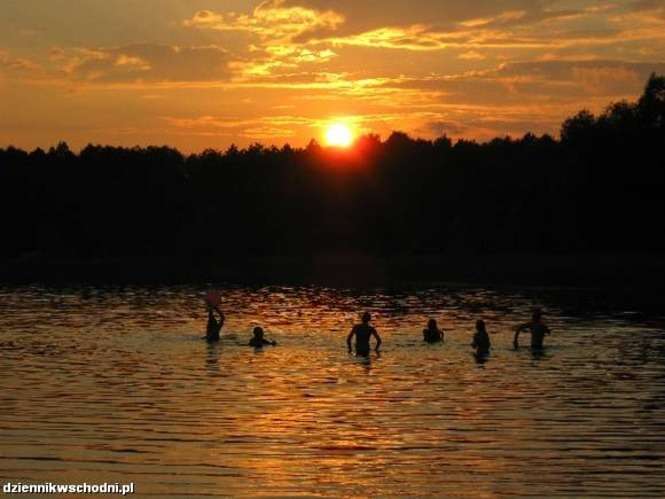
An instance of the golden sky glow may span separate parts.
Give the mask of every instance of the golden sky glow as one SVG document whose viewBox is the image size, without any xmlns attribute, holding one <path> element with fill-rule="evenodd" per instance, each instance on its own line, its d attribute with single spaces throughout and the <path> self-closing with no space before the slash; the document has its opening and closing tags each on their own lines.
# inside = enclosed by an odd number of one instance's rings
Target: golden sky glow
<svg viewBox="0 0 665 499">
<path fill-rule="evenodd" d="M 561 119 L 584 107 L 597 111 L 613 100 L 636 98 L 651 71 L 665 73 L 665 0 L 504 0 L 462 3 L 457 0 L 370 1 L 344 0 L 141 0 L 3 0 L 0 22 L 0 146 L 14 145 L 30 149 L 66 139 L 75 149 L 89 142 L 127 145 L 168 144 L 190 151 L 253 143 L 305 145 L 340 115 L 352 117 L 354 133 L 374 132 L 386 137 L 393 129 L 429 139 L 441 135 L 485 139 L 499 135 L 520 135 L 528 131 L 557 133 Z"/>
<path fill-rule="evenodd" d="M 350 146 L 353 142 L 354 137 L 352 132 L 348 126 L 342 123 L 335 123 L 330 125 L 326 131 L 325 140 L 326 138 L 326 144 L 331 146 L 345 148 Z"/>
</svg>

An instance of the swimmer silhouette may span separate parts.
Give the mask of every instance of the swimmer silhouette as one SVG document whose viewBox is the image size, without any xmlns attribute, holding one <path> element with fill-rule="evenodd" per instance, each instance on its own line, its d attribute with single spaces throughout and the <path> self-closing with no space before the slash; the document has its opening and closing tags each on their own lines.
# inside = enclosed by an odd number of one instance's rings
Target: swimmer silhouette
<svg viewBox="0 0 665 499">
<path fill-rule="evenodd" d="M 255 327 L 253 331 L 253 336 L 249 342 L 249 346 L 257 348 L 261 348 L 265 345 L 277 346 L 277 342 L 273 340 L 273 341 L 266 340 L 264 337 L 264 330 L 260 327 Z"/>
<path fill-rule="evenodd" d="M 533 312 L 531 321 L 520 325 L 515 328 L 514 345 L 515 349 L 519 349 L 519 336 L 521 332 L 529 331 L 531 334 L 531 348 L 534 350 L 542 350 L 543 348 L 544 337 L 551 334 L 550 329 L 546 326 L 542 320 L 542 312 L 539 308 Z"/>
<path fill-rule="evenodd" d="M 206 340 L 209 342 L 215 342 L 219 341 L 220 337 L 220 332 L 223 325 L 225 321 L 225 316 L 216 306 L 213 310 L 212 306 L 208 305 L 208 321 L 206 331 Z M 216 319 L 214 315 L 214 311 L 216 311 L 220 319 Z"/>
<path fill-rule="evenodd" d="M 425 342 L 430 343 L 444 342 L 444 332 L 437 327 L 437 323 L 435 319 L 430 319 L 428 322 L 427 328 L 423 330 L 423 338 Z"/>
<path fill-rule="evenodd" d="M 352 351 L 351 341 L 354 336 L 356 337 L 355 348 L 357 356 L 369 356 L 370 350 L 370 337 L 373 336 L 376 338 L 376 345 L 375 350 L 378 352 L 381 345 L 382 341 L 375 328 L 370 325 L 371 315 L 367 312 L 365 312 L 362 317 L 362 323 L 354 326 L 347 337 L 347 344 L 349 353 L 353 352 Z"/>
<path fill-rule="evenodd" d="M 484 320 L 477 320 L 476 323 L 476 333 L 474 334 L 473 341 L 471 345 L 476 351 L 476 357 L 483 357 L 488 355 L 491 347 L 491 344 L 489 336 L 486 330 L 486 326 Z"/>
</svg>

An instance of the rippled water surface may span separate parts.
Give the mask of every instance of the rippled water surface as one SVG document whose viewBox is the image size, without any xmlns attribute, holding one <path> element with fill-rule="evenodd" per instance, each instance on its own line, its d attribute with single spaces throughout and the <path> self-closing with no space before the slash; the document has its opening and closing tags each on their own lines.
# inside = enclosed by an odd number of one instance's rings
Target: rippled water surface
<svg viewBox="0 0 665 499">
<path fill-rule="evenodd" d="M 609 306 L 582 290 L 516 292 L 446 287 L 359 291 L 318 288 L 225 288 L 223 294 L 228 319 L 219 346 L 200 340 L 205 328 L 204 287 L 167 287 L 159 288 L 0 288 L 0 482 L 134 482 L 139 495 L 174 496 L 446 496 L 492 497 L 510 495 L 543 496 L 665 496 L 665 337 L 663 317 L 620 304 Z M 382 353 L 364 361 L 346 354 L 345 335 L 364 309 L 372 311 L 385 344 Z M 533 306 L 543 306 L 553 333 L 543 356 L 535 356 L 526 348 L 513 351 L 511 327 L 527 319 Z M 486 319 L 494 350 L 485 364 L 476 363 L 469 346 L 475 318 Z M 420 333 L 428 317 L 436 317 L 447 333 L 445 345 L 423 345 Z M 259 323 L 280 345 L 257 352 L 246 346 L 251 328 Z"/>
</svg>

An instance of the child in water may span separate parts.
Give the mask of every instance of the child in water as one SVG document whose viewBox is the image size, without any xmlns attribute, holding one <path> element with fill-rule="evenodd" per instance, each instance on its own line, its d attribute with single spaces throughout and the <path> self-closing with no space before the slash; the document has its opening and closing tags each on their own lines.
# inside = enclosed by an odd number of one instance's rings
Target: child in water
<svg viewBox="0 0 665 499">
<path fill-rule="evenodd" d="M 427 328 L 423 330 L 423 338 L 425 342 L 431 343 L 444 342 L 444 333 L 438 328 L 437 323 L 435 319 L 430 319 L 428 322 Z"/>
<path fill-rule="evenodd" d="M 473 341 L 471 346 L 476 349 L 476 356 L 484 356 L 488 354 L 491 347 L 490 339 L 488 333 L 487 333 L 485 324 L 483 320 L 478 320 L 476 323 L 476 333 L 474 334 Z"/>
<path fill-rule="evenodd" d="M 249 346 L 257 348 L 261 348 L 265 345 L 269 345 L 276 346 L 277 342 L 273 340 L 273 341 L 266 340 L 264 337 L 264 330 L 260 327 L 255 327 L 253 331 L 253 336 L 249 342 Z"/>
</svg>

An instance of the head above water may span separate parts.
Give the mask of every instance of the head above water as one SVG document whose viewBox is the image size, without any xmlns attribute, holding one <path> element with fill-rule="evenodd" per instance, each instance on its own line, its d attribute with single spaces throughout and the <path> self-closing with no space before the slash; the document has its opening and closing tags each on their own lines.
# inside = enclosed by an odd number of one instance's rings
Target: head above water
<svg viewBox="0 0 665 499">
<path fill-rule="evenodd" d="M 257 327 L 254 328 L 253 333 L 254 337 L 258 338 L 262 338 L 264 336 L 264 332 L 262 328 L 257 326 Z"/>
<path fill-rule="evenodd" d="M 486 323 L 482 320 L 477 320 L 476 323 L 476 327 L 477 331 L 479 331 L 484 332 L 486 327 L 485 324 Z"/>
<path fill-rule="evenodd" d="M 364 312 L 362 316 L 362 322 L 365 323 L 365 324 L 370 322 L 371 320 L 371 314 L 368 312 Z"/>
<path fill-rule="evenodd" d="M 430 330 L 434 330 L 437 329 L 437 321 L 434 319 L 430 319 L 427 324 L 427 326 Z"/>
</svg>

